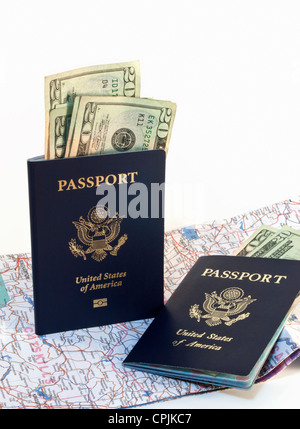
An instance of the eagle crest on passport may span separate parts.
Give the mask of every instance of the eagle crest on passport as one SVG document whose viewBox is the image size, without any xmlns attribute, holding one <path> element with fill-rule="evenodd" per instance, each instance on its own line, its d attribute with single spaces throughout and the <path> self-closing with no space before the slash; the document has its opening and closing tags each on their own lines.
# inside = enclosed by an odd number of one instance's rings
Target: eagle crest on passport
<svg viewBox="0 0 300 429">
<path fill-rule="evenodd" d="M 250 296 L 244 297 L 244 291 L 240 288 L 235 287 L 233 288 L 228 288 L 222 291 L 219 296 L 215 291 L 210 294 L 205 292 L 205 300 L 203 304 L 203 308 L 206 314 L 202 315 L 202 311 L 199 309 L 199 305 L 197 304 L 192 305 L 189 310 L 189 314 L 191 318 L 195 318 L 200 323 L 201 318 L 205 319 L 206 325 L 213 326 L 220 325 L 223 321 L 227 326 L 231 326 L 232 324 L 249 317 L 250 313 L 242 313 L 250 304 L 257 300 Z M 237 315 L 240 316 L 233 317 Z"/>
<path fill-rule="evenodd" d="M 82 257 L 85 261 L 89 253 L 95 261 L 101 261 L 106 258 L 107 254 L 110 253 L 110 255 L 117 256 L 119 249 L 126 241 L 128 237 L 126 233 L 118 239 L 117 244 L 113 245 L 113 241 L 116 240 L 120 233 L 120 225 L 122 220 L 117 212 L 115 217 L 109 218 L 109 209 L 105 206 L 94 206 L 89 211 L 86 219 L 81 216 L 78 221 L 71 222 L 76 226 L 78 238 L 83 245 L 87 246 L 86 250 L 76 242 L 76 239 L 72 238 L 68 244 L 70 250 L 75 257 Z"/>
</svg>

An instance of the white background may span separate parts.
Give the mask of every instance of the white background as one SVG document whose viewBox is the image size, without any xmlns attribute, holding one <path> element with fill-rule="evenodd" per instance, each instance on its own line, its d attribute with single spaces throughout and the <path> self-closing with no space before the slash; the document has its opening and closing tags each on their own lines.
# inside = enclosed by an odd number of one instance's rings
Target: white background
<svg viewBox="0 0 300 429">
<path fill-rule="evenodd" d="M 0 181 L 1 220 L 0 233 L 0 254 L 30 251 L 30 240 L 26 159 L 44 153 L 44 76 L 80 67 L 140 59 L 142 77 L 141 96 L 175 101 L 178 107 L 167 162 L 167 230 L 180 226 L 226 218 L 282 200 L 299 194 L 300 112 L 300 3 L 296 1 L 249 1 L 153 0 L 149 1 L 53 0 L 46 2 L 35 0 L 15 1 L 1 4 L 0 29 L 0 130 L 1 134 Z M 154 406 L 196 408 L 276 408 L 299 407 L 300 364 L 297 360 L 292 366 L 270 381 L 247 392 L 232 390 L 170 401 Z"/>
</svg>

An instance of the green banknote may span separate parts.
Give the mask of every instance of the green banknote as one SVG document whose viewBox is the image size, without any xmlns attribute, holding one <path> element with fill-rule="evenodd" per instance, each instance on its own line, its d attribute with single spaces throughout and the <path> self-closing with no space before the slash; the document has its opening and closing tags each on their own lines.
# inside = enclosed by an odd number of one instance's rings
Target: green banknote
<svg viewBox="0 0 300 429">
<path fill-rule="evenodd" d="M 285 228 L 286 235 L 284 240 L 280 240 L 280 242 L 268 252 L 264 255 L 262 257 L 272 258 L 277 259 L 281 259 L 300 260 L 300 231 L 297 231 L 290 228 Z"/>
<path fill-rule="evenodd" d="M 164 149 L 167 153 L 176 111 L 176 104 L 169 101 L 164 101 L 142 98 L 82 96 L 75 99 L 66 151 L 66 156 L 70 157 L 141 150 Z"/>
<path fill-rule="evenodd" d="M 259 228 L 244 242 L 242 244 L 233 254 L 233 255 L 238 256 L 249 256 L 251 252 L 255 252 L 256 250 L 257 249 L 272 237 L 278 232 L 278 229 L 266 226 L 265 227 L 264 225 Z"/>
<path fill-rule="evenodd" d="M 280 229 L 282 230 L 277 230 L 277 233 L 275 234 L 257 248 L 254 250 L 250 252 L 248 256 L 255 257 L 268 257 L 268 256 L 274 249 L 277 246 L 282 243 L 289 237 L 293 234 L 293 232 L 286 229 Z"/>
<path fill-rule="evenodd" d="M 49 112 L 49 139 L 50 143 L 48 147 L 49 159 L 64 158 L 65 156 L 67 140 L 69 133 L 71 118 L 72 116 L 73 104 L 70 103 L 56 108 Z"/>
<path fill-rule="evenodd" d="M 121 63 L 88 67 L 73 70 L 45 77 L 45 159 L 51 159 L 64 157 L 68 135 L 65 129 L 65 124 L 70 124 L 71 118 L 70 106 L 72 108 L 75 97 L 81 95 L 140 97 L 140 66 L 138 61 L 131 62 Z M 61 113 L 66 110 L 67 112 L 63 120 Z M 60 109 L 60 113 L 53 110 Z M 60 126 L 64 129 L 59 130 Z"/>
<path fill-rule="evenodd" d="M 244 251 L 252 242 L 257 243 L 261 233 L 269 228 L 263 226 L 258 230 L 244 243 L 234 253 L 235 256 L 259 257 L 266 258 L 283 259 L 300 260 L 300 231 L 295 230 L 285 225 L 281 230 L 272 228 L 272 232 L 266 240 L 261 240 L 260 245 L 249 247 L 247 252 Z"/>
</svg>

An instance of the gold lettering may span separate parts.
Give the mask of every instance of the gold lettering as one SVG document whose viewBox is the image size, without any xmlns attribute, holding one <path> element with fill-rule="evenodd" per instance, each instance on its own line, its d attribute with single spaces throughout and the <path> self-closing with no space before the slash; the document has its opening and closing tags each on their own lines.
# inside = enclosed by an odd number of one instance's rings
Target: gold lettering
<svg viewBox="0 0 300 429">
<path fill-rule="evenodd" d="M 85 284 L 87 285 L 81 287 L 80 290 L 81 292 L 86 293 L 89 285 L 89 283 Z"/>
<path fill-rule="evenodd" d="M 206 337 L 208 339 L 212 339 L 218 341 L 230 342 L 233 338 L 231 337 L 227 337 L 225 336 L 221 337 L 213 333 Z"/>
<path fill-rule="evenodd" d="M 119 176 L 119 182 L 117 183 L 121 184 L 123 183 L 127 183 L 127 177 L 126 173 L 121 173 L 117 176 Z"/>
<path fill-rule="evenodd" d="M 75 277 L 76 284 L 81 284 L 80 291 L 84 293 L 95 290 L 110 288 L 118 287 L 123 286 L 123 280 L 119 279 L 127 276 L 127 272 L 119 272 L 115 273 L 105 273 L 103 276 L 103 273 L 98 273 L 100 274 L 95 276 L 91 275 L 86 276 L 88 277 L 79 276 Z M 102 280 L 109 280 L 111 281 L 100 283 L 96 283 Z"/>
<path fill-rule="evenodd" d="M 104 280 L 108 279 L 112 279 L 126 277 L 126 272 L 119 272 L 115 273 L 105 273 L 103 277 Z"/>
<path fill-rule="evenodd" d="M 117 179 L 117 177 L 113 174 L 108 175 L 105 179 L 105 181 L 107 184 L 114 185 L 116 183 Z M 109 180 L 110 176 L 111 177 L 113 178 L 113 182 L 111 183 Z"/>
<path fill-rule="evenodd" d="M 181 340 L 176 340 L 172 342 L 173 346 L 175 347 L 186 341 L 185 339 Z"/>
<path fill-rule="evenodd" d="M 280 284 L 280 282 L 282 278 L 287 279 L 287 276 L 281 275 L 275 275 L 274 278 L 274 280 L 277 276 L 278 278 L 275 282 L 275 284 Z"/>
<path fill-rule="evenodd" d="M 122 286 L 122 281 L 116 282 L 118 281 L 114 281 L 107 283 L 103 283 L 97 284 L 93 283 L 89 290 L 95 290 L 108 288 L 113 287 L 117 287 Z"/>
<path fill-rule="evenodd" d="M 250 275 L 250 273 L 246 272 L 242 272 L 239 278 L 238 279 L 238 280 L 242 280 L 243 278 L 251 276 Z"/>
<path fill-rule="evenodd" d="M 65 180 L 58 180 L 58 191 L 63 191 L 63 188 L 67 185 L 67 181 Z"/>
<path fill-rule="evenodd" d="M 232 272 L 231 273 L 231 274 L 229 278 L 232 279 L 237 279 L 237 278 L 240 273 L 236 271 Z"/>
<path fill-rule="evenodd" d="M 109 174 L 106 176 L 99 175 L 97 176 L 81 177 L 77 179 L 73 179 L 67 180 L 64 179 L 58 180 L 58 191 L 71 190 L 81 189 L 94 187 L 98 187 L 101 183 L 105 182 L 109 185 L 121 184 L 125 183 L 134 183 L 138 172 L 134 172 L 123 173 L 113 174 Z"/>
<path fill-rule="evenodd" d="M 220 350 L 223 348 L 220 346 L 214 345 L 216 344 L 210 345 L 206 344 L 198 343 L 198 341 L 196 341 L 186 344 L 187 347 L 203 348 L 206 349 L 216 350 Z"/>
<path fill-rule="evenodd" d="M 211 278 L 213 276 L 218 278 L 219 276 L 219 270 L 215 270 L 210 276 Z"/>
<path fill-rule="evenodd" d="M 202 276 L 206 276 L 206 274 L 209 274 L 213 272 L 213 270 L 209 268 L 205 269 L 205 271 L 200 275 Z"/>
<path fill-rule="evenodd" d="M 231 272 L 232 271 L 223 271 L 222 275 L 219 277 L 224 278 L 228 278 Z"/>
<path fill-rule="evenodd" d="M 95 185 L 97 188 L 100 184 L 101 183 L 104 181 L 104 177 L 102 176 L 95 176 L 96 181 Z"/>
<path fill-rule="evenodd" d="M 131 180 L 130 183 L 134 183 L 135 181 L 134 175 L 138 175 L 138 172 L 130 172 L 129 171 L 128 176 L 130 175 L 131 176 Z"/>
<path fill-rule="evenodd" d="M 225 278 L 241 280 L 247 279 L 252 282 L 271 283 L 280 284 L 282 279 L 287 279 L 287 276 L 281 275 L 275 275 L 264 273 L 265 274 L 255 273 L 243 272 L 226 270 L 220 273 L 220 270 L 214 270 L 211 268 L 206 268 L 200 276 L 205 276 L 221 278 L 227 279 Z"/>
<path fill-rule="evenodd" d="M 195 337 L 199 338 L 203 337 L 206 333 L 206 332 L 201 333 L 201 334 L 194 331 L 188 331 L 185 329 L 179 329 L 176 333 L 176 335 L 187 336 Z"/>
<path fill-rule="evenodd" d="M 260 281 L 261 278 L 261 274 L 258 273 L 254 273 L 250 275 L 249 280 L 254 282 L 259 281 Z M 257 278 L 255 279 L 252 278 L 254 277 L 257 276 Z"/>
<path fill-rule="evenodd" d="M 94 186 L 94 181 L 92 176 L 88 177 L 86 181 L 87 181 L 88 184 L 87 187 L 90 188 Z"/>
<path fill-rule="evenodd" d="M 85 182 L 85 178 L 82 177 L 78 179 L 78 189 L 81 189 L 85 187 L 86 186 Z"/>
<path fill-rule="evenodd" d="M 76 186 L 73 179 L 71 179 L 66 190 L 70 190 L 71 187 L 73 190 L 78 188 Z"/>
<path fill-rule="evenodd" d="M 261 282 L 265 282 L 270 283 L 270 278 L 271 280 L 272 276 L 271 274 L 264 274 L 263 279 L 262 277 Z"/>
</svg>

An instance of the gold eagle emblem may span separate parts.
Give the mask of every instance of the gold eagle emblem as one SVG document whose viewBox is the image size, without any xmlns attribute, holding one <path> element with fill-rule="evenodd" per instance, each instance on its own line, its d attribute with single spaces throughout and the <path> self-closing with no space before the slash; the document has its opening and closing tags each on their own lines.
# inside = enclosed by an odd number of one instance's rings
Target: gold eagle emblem
<svg viewBox="0 0 300 429">
<path fill-rule="evenodd" d="M 81 216 L 78 221 L 71 222 L 76 226 L 78 238 L 83 245 L 88 247 L 84 250 L 83 246 L 78 244 L 75 238 L 72 238 L 69 243 L 69 249 L 75 257 L 81 257 L 85 260 L 88 259 L 86 255 L 90 254 L 93 259 L 97 261 L 101 261 L 106 258 L 107 254 L 110 253 L 110 255 L 116 256 L 120 248 L 126 241 L 128 237 L 126 233 L 120 237 L 117 244 L 113 246 L 113 242 L 118 236 L 120 232 L 120 225 L 122 221 L 117 212 L 114 218 L 109 218 L 109 212 L 106 206 L 94 206 L 89 211 L 86 219 Z"/>
<path fill-rule="evenodd" d="M 252 298 L 251 296 L 243 297 L 244 293 L 242 289 L 235 287 L 237 288 L 228 288 L 222 291 L 219 297 L 215 291 L 210 294 L 205 292 L 205 300 L 203 304 L 203 309 L 207 314 L 202 315 L 202 311 L 199 309 L 199 305 L 197 304 L 192 305 L 189 310 L 189 314 L 191 318 L 195 318 L 199 323 L 202 317 L 205 321 L 209 326 L 215 326 L 220 324 L 223 322 L 228 326 L 229 326 L 238 321 L 249 317 L 250 313 L 243 313 L 234 319 L 230 317 L 237 315 L 245 310 L 250 304 L 257 300 Z"/>
</svg>

